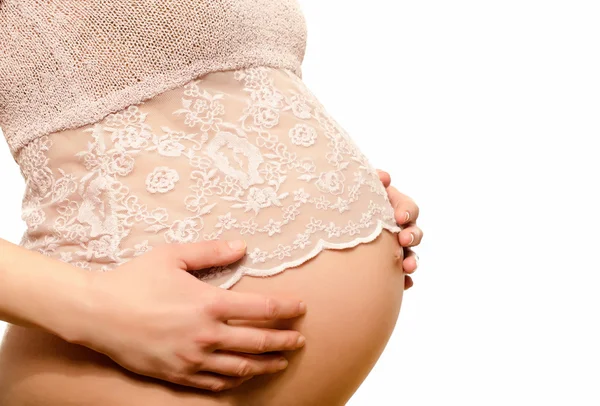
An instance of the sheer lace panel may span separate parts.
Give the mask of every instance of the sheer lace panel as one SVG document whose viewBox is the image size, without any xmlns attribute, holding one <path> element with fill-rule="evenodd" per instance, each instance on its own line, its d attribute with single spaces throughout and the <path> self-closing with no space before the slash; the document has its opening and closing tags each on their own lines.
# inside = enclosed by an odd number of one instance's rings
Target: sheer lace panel
<svg viewBox="0 0 600 406">
<path fill-rule="evenodd" d="M 161 243 L 183 243 L 203 240 L 246 239 L 249 253 L 234 265 L 195 272 L 197 277 L 228 289 L 244 275 L 269 276 L 303 263 L 325 248 L 347 248 L 375 239 L 383 229 L 399 232 L 386 192 L 370 162 L 292 71 L 265 67 L 212 73 L 106 117 L 98 123 L 41 137 L 24 147 L 18 158 L 27 187 L 23 202 L 23 217 L 28 227 L 22 245 L 87 269 L 109 270 Z"/>
</svg>

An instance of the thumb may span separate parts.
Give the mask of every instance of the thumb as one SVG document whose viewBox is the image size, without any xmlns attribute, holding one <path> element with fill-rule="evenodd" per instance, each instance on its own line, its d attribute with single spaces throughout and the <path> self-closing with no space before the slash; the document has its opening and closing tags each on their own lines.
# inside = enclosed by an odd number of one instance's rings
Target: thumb
<svg viewBox="0 0 600 406">
<path fill-rule="evenodd" d="M 181 260 L 185 265 L 185 270 L 197 270 L 211 267 L 231 264 L 244 256 L 246 251 L 246 243 L 242 240 L 237 240 L 233 241 L 205 241 L 196 243 L 176 244 L 175 249 L 177 258 Z"/>
</svg>

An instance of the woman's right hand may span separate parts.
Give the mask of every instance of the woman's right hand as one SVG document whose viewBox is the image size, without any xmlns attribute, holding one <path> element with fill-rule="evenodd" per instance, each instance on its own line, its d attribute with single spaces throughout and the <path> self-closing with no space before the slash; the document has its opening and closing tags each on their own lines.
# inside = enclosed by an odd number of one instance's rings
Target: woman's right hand
<svg viewBox="0 0 600 406">
<path fill-rule="evenodd" d="M 185 271 L 229 264 L 241 258 L 245 252 L 245 243 L 233 248 L 224 240 L 196 243 L 157 246 L 149 252 L 111 271 L 95 274 L 91 279 L 90 297 L 86 305 L 84 319 L 72 324 L 77 330 L 69 334 L 69 341 L 83 345 L 105 354 L 123 367 L 136 373 L 183 385 L 214 391 L 219 391 L 235 387 L 253 376 L 280 371 L 287 366 L 287 361 L 281 355 L 264 353 L 294 350 L 303 346 L 305 338 L 295 331 L 276 330 L 228 325 L 227 320 L 269 320 L 295 318 L 305 313 L 305 305 L 299 300 L 287 298 L 274 298 L 225 290 L 200 281 Z"/>
</svg>

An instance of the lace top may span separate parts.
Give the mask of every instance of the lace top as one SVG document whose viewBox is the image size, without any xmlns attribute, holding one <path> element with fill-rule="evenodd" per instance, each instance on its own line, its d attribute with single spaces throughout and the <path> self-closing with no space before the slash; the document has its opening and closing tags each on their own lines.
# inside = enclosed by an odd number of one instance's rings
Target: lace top
<svg viewBox="0 0 600 406">
<path fill-rule="evenodd" d="M 22 242 L 24 246 L 88 269 L 109 270 L 161 243 L 178 243 L 219 239 L 245 239 L 249 254 L 232 266 L 199 271 L 196 276 L 228 288 L 244 275 L 269 276 L 303 263 L 326 248 L 347 248 L 375 239 L 383 229 L 398 231 L 386 192 L 374 168 L 350 138 L 292 71 L 262 67 L 210 74 L 106 117 L 98 123 L 37 138 L 23 148 L 17 159 L 27 183 L 22 215 L 28 227 Z"/>
<path fill-rule="evenodd" d="M 95 122 L 111 113 L 185 83 L 208 72 L 254 66 L 269 66 L 289 69 L 299 75 L 305 48 L 306 34 L 303 16 L 295 0 L 153 0 L 88 1 L 80 0 L 0 0 L 0 125 L 15 156 L 26 143 L 42 135 Z"/>
<path fill-rule="evenodd" d="M 159 244 L 221 239 L 245 239 L 249 254 L 231 266 L 194 272 L 197 277 L 226 288 L 231 286 L 244 275 L 269 276 L 301 264 L 327 248 L 342 249 L 373 240 L 384 230 L 399 231 L 385 190 L 370 162 L 302 82 L 300 72 L 306 37 L 303 19 L 294 0 L 159 0 L 86 1 L 80 0 L 0 0 L 0 122 L 26 183 L 22 214 L 27 226 L 21 245 L 86 269 L 108 271 Z"/>
</svg>

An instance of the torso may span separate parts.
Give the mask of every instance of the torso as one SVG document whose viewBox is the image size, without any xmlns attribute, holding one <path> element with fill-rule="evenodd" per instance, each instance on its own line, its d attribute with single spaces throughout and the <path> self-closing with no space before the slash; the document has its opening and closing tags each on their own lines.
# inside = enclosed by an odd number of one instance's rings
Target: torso
<svg viewBox="0 0 600 406">
<path fill-rule="evenodd" d="M 126 406 L 291 405 L 342 405 L 353 392 L 375 363 L 392 331 L 400 306 L 405 277 L 394 258 L 399 248 L 396 238 L 382 229 L 399 232 L 384 188 L 370 162 L 301 82 L 298 73 L 304 50 L 304 28 L 295 2 L 262 0 L 160 3 L 155 16 L 126 7 L 140 2 L 94 2 L 73 13 L 76 2 L 0 2 L 0 15 L 11 35 L 0 35 L 0 47 L 10 56 L 0 61 L 0 121 L 27 184 L 22 213 L 27 226 L 22 245 L 91 271 L 113 271 L 117 266 L 159 244 L 219 239 L 246 239 L 249 255 L 229 268 L 196 272 L 198 277 L 225 288 L 269 294 L 292 294 L 305 300 L 310 310 L 302 322 L 271 327 L 299 329 L 307 338 L 306 348 L 292 357 L 288 370 L 280 375 L 255 379 L 230 394 L 217 395 L 181 388 L 128 373 L 103 356 L 41 332 L 12 327 L 0 352 L 0 404 L 8 406 L 122 405 Z M 204 32 L 201 25 L 212 22 L 182 12 L 180 8 L 208 6 L 232 26 Z M 101 7 L 101 23 L 86 31 L 81 25 L 94 23 L 93 7 Z M 164 23 L 145 33 L 140 28 L 153 17 Z M 163 41 L 167 53 L 145 54 Z M 128 21 L 134 21 L 132 30 L 110 32 Z M 162 28 L 175 30 L 182 35 L 160 37 Z M 163 14 L 176 9 L 177 25 Z M 203 49 L 195 40 L 201 36 L 211 46 Z M 219 55 L 221 41 L 233 52 Z M 80 47 L 80 39 L 94 40 L 90 46 Z M 102 6 L 124 7 L 116 14 Z M 114 51 L 113 57 L 88 62 Z M 159 3 L 144 0 L 147 9 Z M 76 71 L 59 69 L 76 65 Z M 172 61 L 176 68 L 165 70 Z"/>
</svg>

